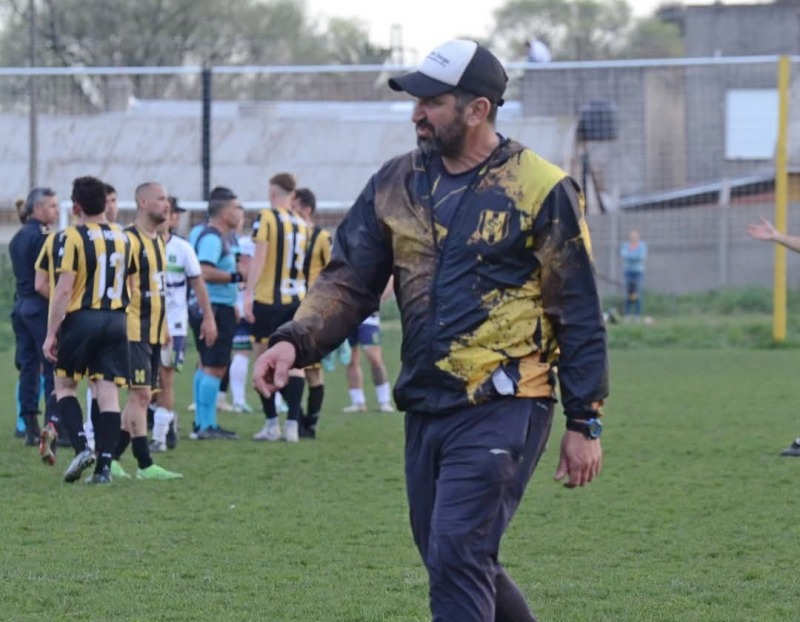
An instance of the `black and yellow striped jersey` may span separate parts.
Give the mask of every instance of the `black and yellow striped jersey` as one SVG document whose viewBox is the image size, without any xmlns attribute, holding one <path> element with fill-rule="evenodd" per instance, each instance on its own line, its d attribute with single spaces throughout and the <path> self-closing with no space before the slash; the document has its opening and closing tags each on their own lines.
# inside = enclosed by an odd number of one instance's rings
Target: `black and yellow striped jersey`
<svg viewBox="0 0 800 622">
<path fill-rule="evenodd" d="M 56 285 L 56 260 L 60 250 L 63 246 L 65 236 L 65 232 L 52 232 L 48 234 L 37 259 L 35 265 L 36 270 L 47 273 L 49 282 L 50 293 L 51 297 Z"/>
<path fill-rule="evenodd" d="M 132 342 L 143 342 L 155 345 L 163 343 L 166 335 L 165 313 L 166 271 L 166 252 L 164 240 L 159 236 L 152 238 L 133 225 L 125 229 L 131 244 L 132 277 L 129 282 L 130 296 L 127 319 L 128 339 Z"/>
<path fill-rule="evenodd" d="M 332 244 L 331 234 L 325 229 L 315 226 L 310 226 L 309 232 L 310 232 L 304 265 L 304 272 L 306 276 L 308 288 L 310 287 L 324 267 L 328 264 L 331 258 Z"/>
<path fill-rule="evenodd" d="M 59 235 L 63 236 L 61 243 L 52 246 L 56 273 L 75 273 L 75 280 L 71 297 L 67 307 L 67 314 L 83 309 L 125 310 L 129 299 L 125 281 L 129 270 L 130 254 L 130 242 L 121 227 L 115 224 L 103 223 L 91 223 L 83 225 L 70 226 Z M 54 277 L 51 286 L 56 282 Z"/>
<path fill-rule="evenodd" d="M 259 280 L 255 285 L 254 300 L 263 304 L 291 305 L 303 299 L 306 289 L 306 279 L 304 271 L 305 256 L 308 236 L 307 226 L 303 220 L 291 212 L 281 208 L 263 209 L 254 224 L 252 238 L 256 243 L 267 242 L 267 254 Z"/>
</svg>

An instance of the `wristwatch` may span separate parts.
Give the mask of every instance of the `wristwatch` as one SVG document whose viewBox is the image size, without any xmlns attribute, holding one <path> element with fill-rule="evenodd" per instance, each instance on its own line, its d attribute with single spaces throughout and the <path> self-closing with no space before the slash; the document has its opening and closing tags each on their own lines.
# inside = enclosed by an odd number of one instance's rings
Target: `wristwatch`
<svg viewBox="0 0 800 622">
<path fill-rule="evenodd" d="M 600 420 L 594 417 L 587 420 L 579 420 L 571 418 L 567 418 L 566 427 L 569 430 L 582 433 L 589 440 L 599 439 L 602 433 L 603 426 Z"/>
</svg>

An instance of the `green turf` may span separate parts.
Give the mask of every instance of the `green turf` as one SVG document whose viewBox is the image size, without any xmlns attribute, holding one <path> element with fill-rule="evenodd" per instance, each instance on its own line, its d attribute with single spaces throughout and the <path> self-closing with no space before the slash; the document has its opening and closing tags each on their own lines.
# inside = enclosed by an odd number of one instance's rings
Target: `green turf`
<svg viewBox="0 0 800 622">
<path fill-rule="evenodd" d="M 341 415 L 346 399 L 342 369 L 328 376 L 325 415 L 318 440 L 297 445 L 253 443 L 248 437 L 263 423 L 257 415 L 224 415 L 221 423 L 242 433 L 242 442 L 180 440 L 178 448 L 157 461 L 186 475 L 180 482 L 116 481 L 107 489 L 61 483 L 65 455 L 54 469 L 39 464 L 35 452 L 11 437 L 12 415 L 6 414 L 0 438 L 0 544 L 0 620 L 221 620 L 345 622 L 428 620 L 426 578 L 407 527 L 403 480 L 401 415 Z M 638 349 L 612 351 L 612 396 L 606 409 L 605 469 L 599 481 L 584 490 L 568 490 L 553 482 L 560 431 L 555 435 L 503 546 L 503 560 L 531 600 L 542 622 L 786 621 L 798 619 L 800 532 L 798 525 L 800 459 L 779 458 L 778 451 L 800 432 L 797 378 L 800 351 L 793 349 Z M 11 414 L 14 377 L 10 354 L 0 357 L 0 391 Z M 397 329 L 386 331 L 386 357 L 393 376 L 397 370 Z M 191 379 L 186 372 L 180 382 L 179 404 L 188 404 Z M 130 471 L 135 466 L 130 454 L 122 461 Z"/>
</svg>

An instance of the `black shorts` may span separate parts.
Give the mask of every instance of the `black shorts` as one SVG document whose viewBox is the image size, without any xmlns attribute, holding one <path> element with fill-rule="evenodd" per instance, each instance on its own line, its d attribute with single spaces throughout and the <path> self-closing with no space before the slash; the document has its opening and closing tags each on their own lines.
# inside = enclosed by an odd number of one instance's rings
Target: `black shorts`
<svg viewBox="0 0 800 622">
<path fill-rule="evenodd" d="M 126 386 L 129 374 L 129 362 L 126 314 L 121 310 L 100 310 L 85 309 L 67 314 L 59 330 L 56 369 L 56 375 L 60 377 L 70 377 L 77 381 L 85 376 L 93 380 L 105 380 L 114 382 L 119 386 Z"/>
<path fill-rule="evenodd" d="M 161 345 L 155 345 L 143 342 L 130 342 L 129 347 L 130 356 L 129 361 L 129 386 L 132 388 L 148 388 L 156 391 L 159 387 L 159 370 L 161 359 Z"/>
<path fill-rule="evenodd" d="M 299 302 L 287 305 L 271 305 L 254 302 L 253 311 L 255 321 L 253 325 L 253 336 L 256 343 L 263 343 L 267 342 L 269 338 L 281 325 L 292 320 L 299 306 Z"/>
<path fill-rule="evenodd" d="M 202 318 L 202 314 L 190 314 L 190 323 L 195 339 L 201 363 L 204 367 L 228 367 L 231 360 L 231 351 L 237 323 L 234 307 L 226 305 L 214 304 L 212 306 L 217 327 L 218 336 L 213 346 L 207 347 L 204 341 L 200 340 L 199 335 Z"/>
</svg>

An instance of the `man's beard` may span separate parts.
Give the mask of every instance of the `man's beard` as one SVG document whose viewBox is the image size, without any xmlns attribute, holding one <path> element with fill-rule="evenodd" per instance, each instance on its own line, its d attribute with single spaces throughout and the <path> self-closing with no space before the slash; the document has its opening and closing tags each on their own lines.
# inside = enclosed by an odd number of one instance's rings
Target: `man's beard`
<svg viewBox="0 0 800 622">
<path fill-rule="evenodd" d="M 417 136 L 417 145 L 422 152 L 429 155 L 435 153 L 437 153 L 443 157 L 455 158 L 461 155 L 463 150 L 466 138 L 466 121 L 458 114 L 451 124 L 441 128 L 438 132 L 434 129 L 432 125 L 423 120 L 418 123 L 416 127 L 425 127 L 430 132 L 430 136 L 426 137 Z"/>
<path fill-rule="evenodd" d="M 159 225 L 165 222 L 167 218 L 166 215 L 159 213 L 150 213 L 150 219 L 155 225 Z"/>
</svg>

